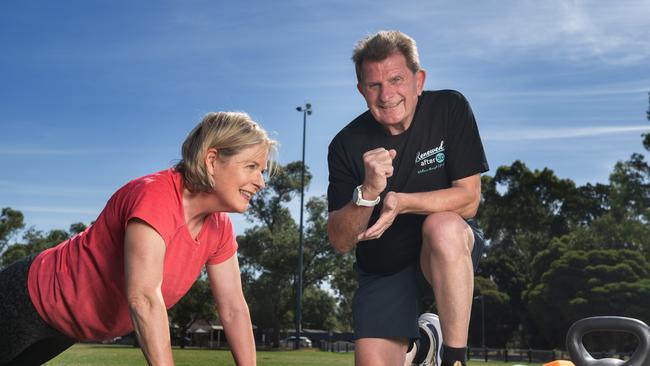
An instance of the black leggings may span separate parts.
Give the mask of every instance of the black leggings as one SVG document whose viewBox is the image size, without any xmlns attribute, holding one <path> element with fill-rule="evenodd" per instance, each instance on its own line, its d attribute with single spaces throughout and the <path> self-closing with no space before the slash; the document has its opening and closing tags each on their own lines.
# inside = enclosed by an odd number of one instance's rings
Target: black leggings
<svg viewBox="0 0 650 366">
<path fill-rule="evenodd" d="M 76 340 L 69 337 L 46 324 L 41 318 L 34 307 L 29 296 L 27 282 L 29 268 L 36 255 L 32 255 L 16 262 L 0 271 L 0 366 L 11 365 L 19 365 L 23 366 L 40 365 L 55 357 L 76 343 Z"/>
</svg>

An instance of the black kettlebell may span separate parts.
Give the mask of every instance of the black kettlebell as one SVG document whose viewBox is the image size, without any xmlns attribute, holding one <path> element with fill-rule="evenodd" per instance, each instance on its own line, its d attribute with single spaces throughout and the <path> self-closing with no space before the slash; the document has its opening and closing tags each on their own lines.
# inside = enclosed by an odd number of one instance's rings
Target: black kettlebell
<svg viewBox="0 0 650 366">
<path fill-rule="evenodd" d="M 650 327 L 642 321 L 632 318 L 612 316 L 600 316 L 581 319 L 574 323 L 570 328 L 567 335 L 567 348 L 572 362 L 577 366 L 650 366 Z M 632 356 L 628 361 L 612 358 L 595 359 L 585 348 L 582 341 L 583 336 L 587 333 L 596 331 L 619 331 L 634 334 L 637 338 L 639 343 Z"/>
</svg>

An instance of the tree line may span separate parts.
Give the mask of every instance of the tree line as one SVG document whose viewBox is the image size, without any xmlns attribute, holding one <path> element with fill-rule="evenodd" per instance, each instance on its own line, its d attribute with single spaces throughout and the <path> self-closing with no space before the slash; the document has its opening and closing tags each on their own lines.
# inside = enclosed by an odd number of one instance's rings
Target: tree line
<svg viewBox="0 0 650 366">
<path fill-rule="evenodd" d="M 557 177 L 551 169 L 531 170 L 521 161 L 499 167 L 493 176 L 482 176 L 482 200 L 477 219 L 488 243 L 475 278 L 475 300 L 472 312 L 469 344 L 475 346 L 483 344 L 481 324 L 485 322 L 485 342 L 488 347 L 563 348 L 567 329 L 575 321 L 586 316 L 607 315 L 630 316 L 650 324 L 650 219 L 650 166 L 642 153 L 635 153 L 627 160 L 616 163 L 607 183 L 577 185 L 571 180 Z M 301 161 L 281 165 L 267 184 L 267 188 L 253 198 L 245 217 L 254 225 L 237 237 L 244 289 L 253 321 L 259 332 L 269 336 L 274 346 L 278 346 L 282 329 L 293 328 L 299 232 L 287 205 L 300 194 Z M 354 256 L 337 254 L 327 239 L 327 205 L 325 197 L 312 197 L 306 204 L 306 221 L 304 237 L 302 318 L 304 328 L 331 330 L 351 330 L 351 304 L 356 282 L 352 267 Z M 55 245 L 86 228 L 83 223 L 75 223 L 67 230 L 39 231 L 33 228 L 26 229 L 22 212 L 6 207 L 0 213 L 0 262 L 5 266 L 20 258 Z M 170 312 L 171 321 L 179 326 L 182 334 L 198 319 L 217 319 L 206 280 L 202 277 Z M 608 340 L 624 348 L 634 344 L 634 339 L 620 336 Z M 650 152 L 650 134 L 643 134 L 642 145 Z M 307 166 L 305 181 L 307 187 L 312 177 Z"/>
</svg>

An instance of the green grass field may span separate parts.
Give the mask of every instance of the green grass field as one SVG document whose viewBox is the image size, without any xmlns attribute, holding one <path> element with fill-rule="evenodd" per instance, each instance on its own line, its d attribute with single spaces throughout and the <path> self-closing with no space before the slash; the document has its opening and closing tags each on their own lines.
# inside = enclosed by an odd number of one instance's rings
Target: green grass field
<svg viewBox="0 0 650 366">
<path fill-rule="evenodd" d="M 45 365 L 52 366 L 111 366 L 138 365 L 147 366 L 140 349 L 131 347 L 100 345 L 78 344 Z M 337 353 L 323 352 L 316 350 L 303 350 L 299 351 L 262 351 L 257 354 L 258 366 L 321 366 L 354 365 L 354 353 Z M 209 366 L 234 365 L 230 352 L 220 350 L 182 349 L 173 349 L 176 366 Z M 469 366 L 509 366 L 515 363 L 470 361 Z M 540 366 L 540 364 L 531 364 L 528 366 Z"/>
</svg>

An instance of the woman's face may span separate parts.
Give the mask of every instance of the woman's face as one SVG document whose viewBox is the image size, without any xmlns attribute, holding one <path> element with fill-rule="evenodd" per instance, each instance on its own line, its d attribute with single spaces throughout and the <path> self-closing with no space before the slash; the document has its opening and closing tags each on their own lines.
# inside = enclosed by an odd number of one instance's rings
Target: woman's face
<svg viewBox="0 0 650 366">
<path fill-rule="evenodd" d="M 266 144 L 257 144 L 242 150 L 238 153 L 229 157 L 220 157 L 217 152 L 212 159 L 208 158 L 208 164 L 213 166 L 207 171 L 211 174 L 214 181 L 214 192 L 219 200 L 220 211 L 227 212 L 237 212 L 242 213 L 247 209 L 249 202 L 253 195 L 265 187 L 263 174 L 267 167 L 268 151 Z M 216 153 L 216 150 L 210 150 Z"/>
</svg>

